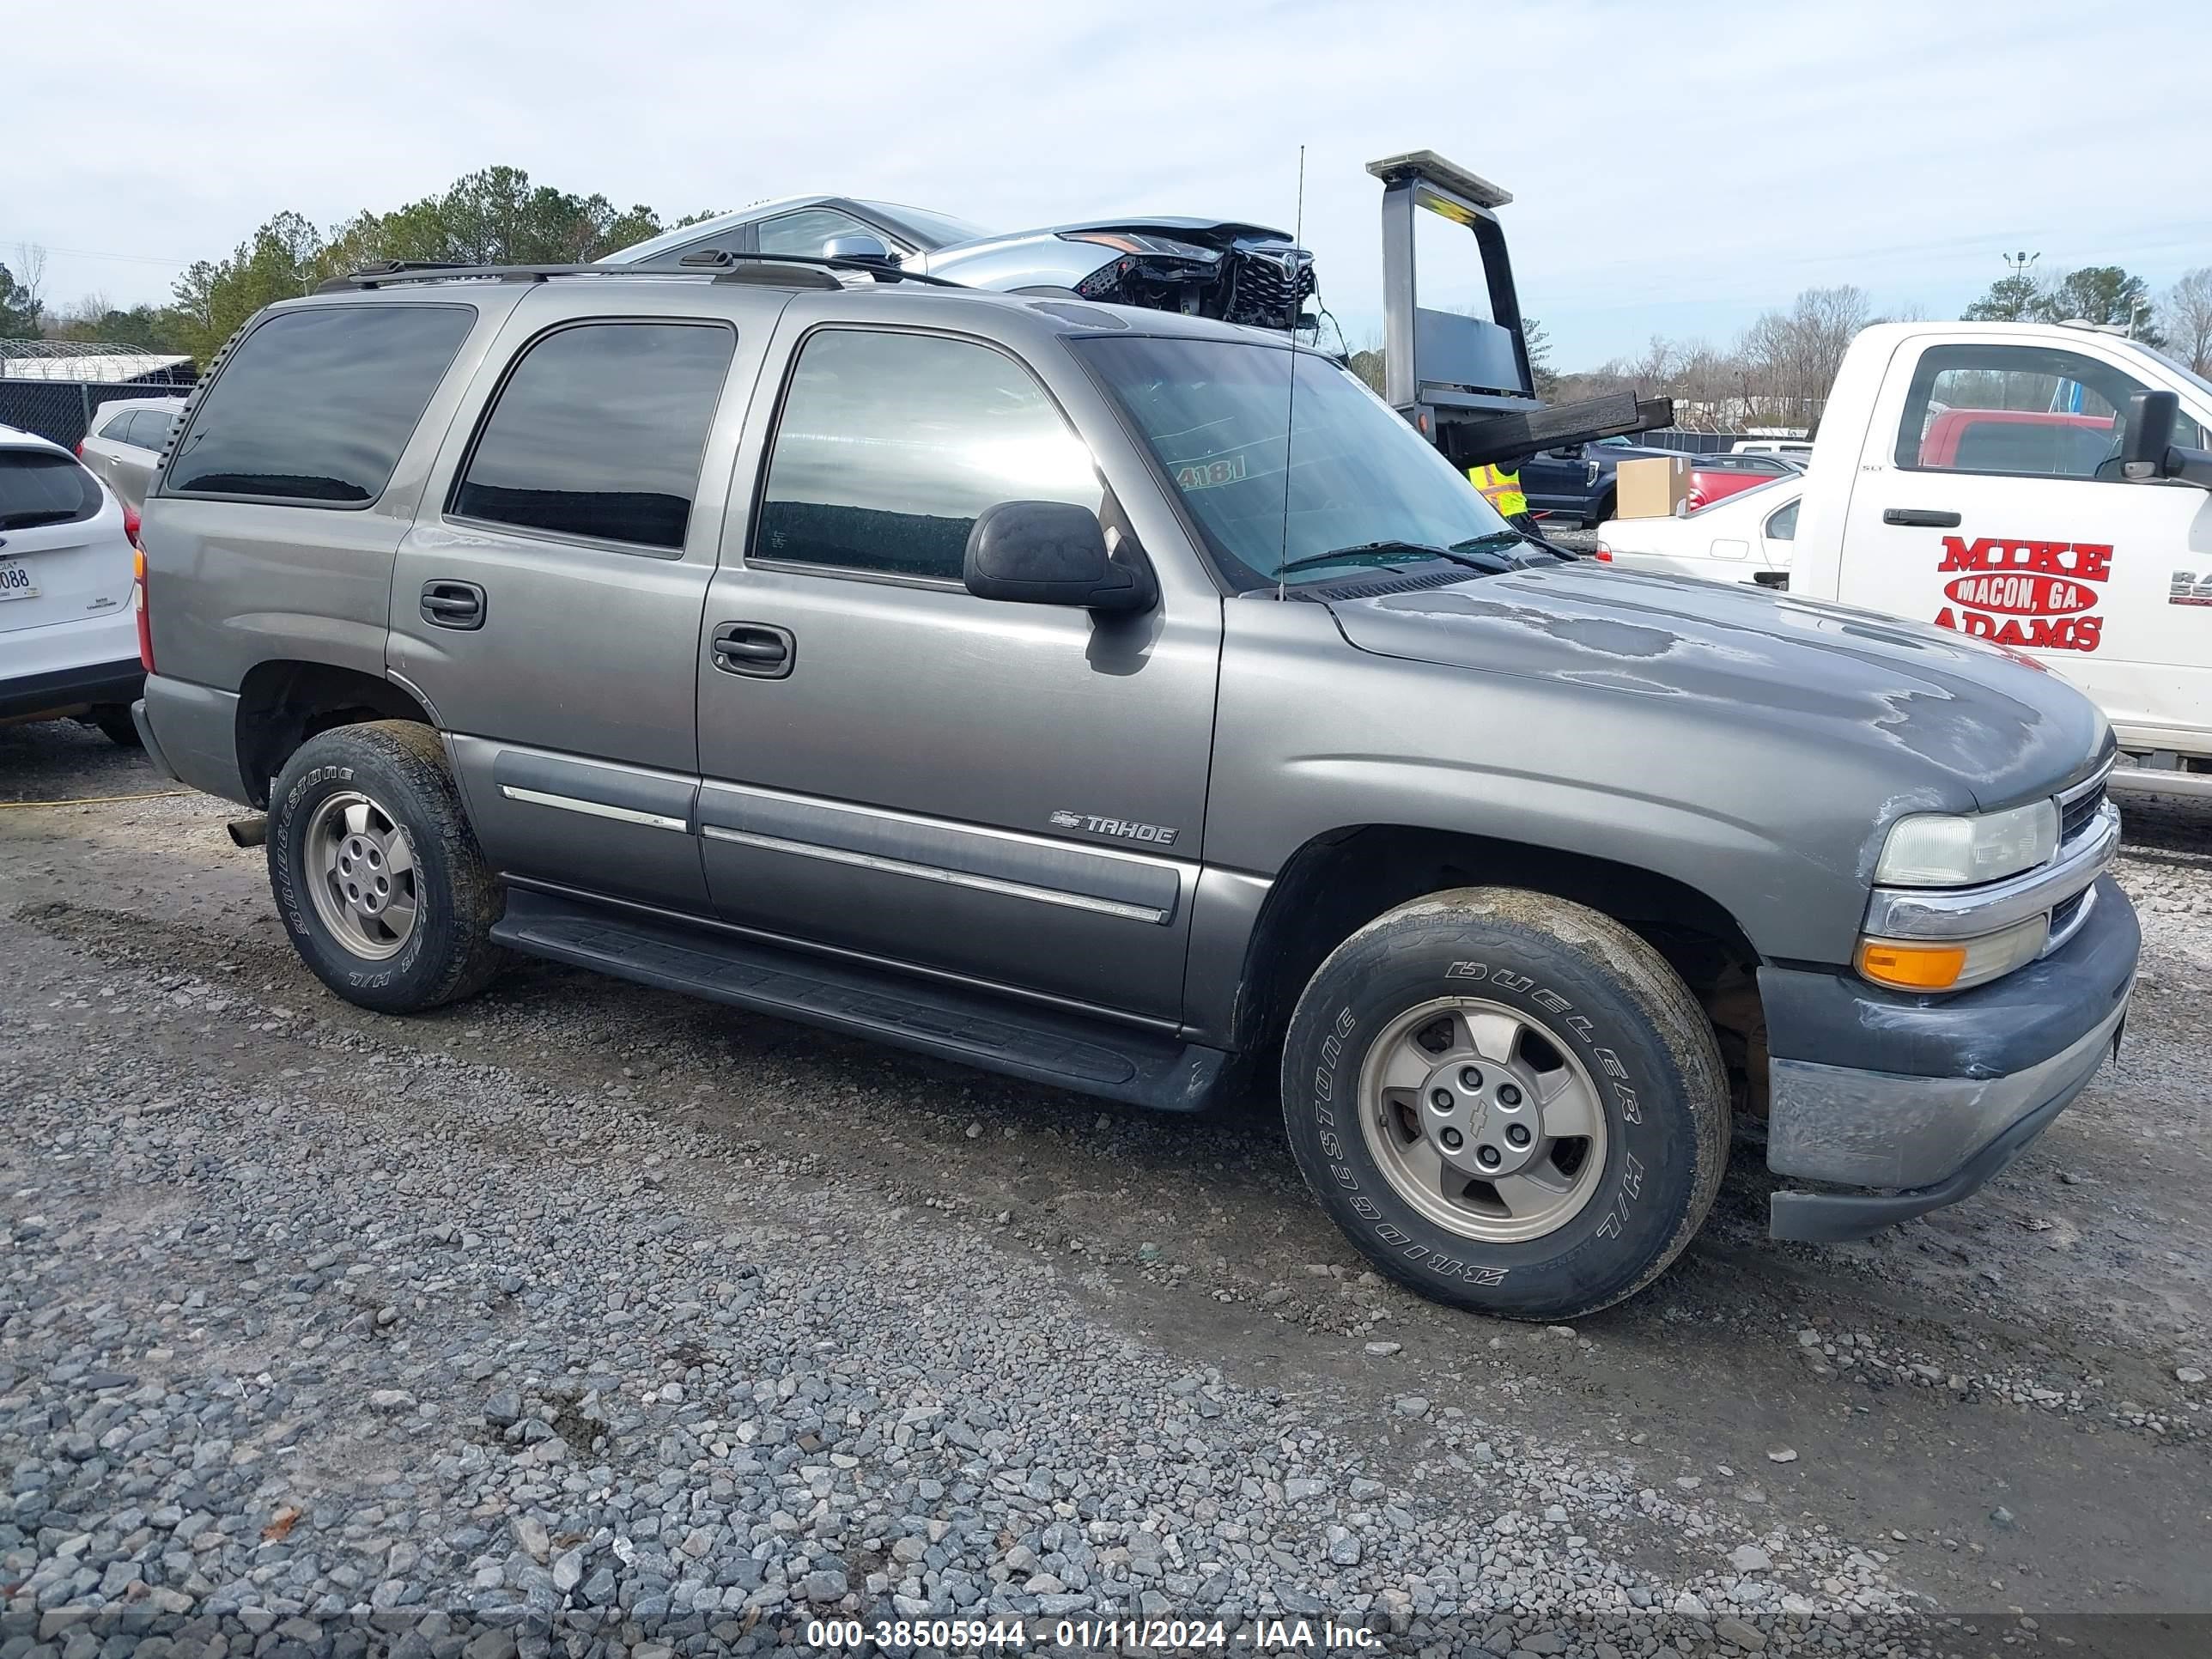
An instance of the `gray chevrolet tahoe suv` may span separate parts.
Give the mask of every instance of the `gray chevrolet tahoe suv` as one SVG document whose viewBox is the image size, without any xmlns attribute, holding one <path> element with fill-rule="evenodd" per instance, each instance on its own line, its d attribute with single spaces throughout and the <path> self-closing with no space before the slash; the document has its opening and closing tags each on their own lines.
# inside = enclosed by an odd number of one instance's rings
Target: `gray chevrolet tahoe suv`
<svg viewBox="0 0 2212 1659">
<path fill-rule="evenodd" d="M 553 958 L 1125 1103 L 1189 1111 L 1255 1078 L 1278 1085 L 1290 1144 L 1316 1196 L 1376 1266 L 1432 1297 L 1504 1315 L 1549 1319 L 1606 1306 L 1647 1285 L 1692 1238 L 1713 1201 L 1736 1119 L 1763 1123 L 1777 1236 L 1842 1239 L 1956 1200 L 1985 1180 L 2078 1093 L 2118 1039 L 2138 949 L 2130 904 L 2106 873 L 2119 829 L 2102 788 L 2113 742 L 2089 702 L 2034 665 L 1949 634 L 1781 594 L 1560 562 L 1517 537 L 1414 431 L 1330 360 L 1226 324 L 736 256 L 703 270 L 367 272 L 254 319 L 198 390 L 143 514 L 150 668 L 139 725 L 167 772 L 266 812 L 276 904 L 307 964 L 342 998 L 399 1014 L 476 992 L 511 951 Z"/>
</svg>

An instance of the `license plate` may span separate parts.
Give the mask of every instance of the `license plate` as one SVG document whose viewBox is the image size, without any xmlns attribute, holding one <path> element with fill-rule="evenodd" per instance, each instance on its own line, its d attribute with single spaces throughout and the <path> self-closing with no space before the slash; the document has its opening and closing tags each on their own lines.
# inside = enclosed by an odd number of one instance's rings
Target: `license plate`
<svg viewBox="0 0 2212 1659">
<path fill-rule="evenodd" d="M 28 567 L 15 560 L 0 559 L 0 602 L 39 597 L 40 590 L 33 579 Z"/>
</svg>

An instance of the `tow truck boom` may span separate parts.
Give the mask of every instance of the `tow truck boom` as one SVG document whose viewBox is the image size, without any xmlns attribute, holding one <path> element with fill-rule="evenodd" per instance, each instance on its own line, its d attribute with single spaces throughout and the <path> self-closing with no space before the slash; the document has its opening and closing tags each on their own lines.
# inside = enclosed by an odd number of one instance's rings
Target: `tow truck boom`
<svg viewBox="0 0 2212 1659">
<path fill-rule="evenodd" d="M 1669 425 L 1673 419 L 1672 400 L 1617 393 L 1563 405 L 1546 405 L 1537 398 L 1515 284 L 1496 209 L 1511 202 L 1510 193 L 1428 149 L 1370 161 L 1366 170 L 1382 182 L 1386 400 L 1459 467 L 1516 463 L 1540 450 Z M 1418 301 L 1414 215 L 1425 210 L 1468 230 L 1475 240 L 1487 288 L 1489 319 L 1420 307 Z"/>
</svg>

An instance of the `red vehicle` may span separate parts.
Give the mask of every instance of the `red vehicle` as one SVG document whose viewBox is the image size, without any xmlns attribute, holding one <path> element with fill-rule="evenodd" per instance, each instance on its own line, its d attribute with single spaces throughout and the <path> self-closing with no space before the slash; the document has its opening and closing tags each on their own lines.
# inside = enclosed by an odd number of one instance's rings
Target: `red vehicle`
<svg viewBox="0 0 2212 1659">
<path fill-rule="evenodd" d="M 1689 477 L 1686 499 L 1688 509 L 1694 512 L 1735 493 L 1802 472 L 1803 462 L 1797 458 L 1770 453 L 1727 453 L 1702 454 L 1694 458 Z"/>
<path fill-rule="evenodd" d="M 1919 464 L 1922 467 L 2089 477 L 2112 452 L 2113 418 L 2085 413 L 1947 408 L 1929 419 L 1921 441 Z"/>
</svg>

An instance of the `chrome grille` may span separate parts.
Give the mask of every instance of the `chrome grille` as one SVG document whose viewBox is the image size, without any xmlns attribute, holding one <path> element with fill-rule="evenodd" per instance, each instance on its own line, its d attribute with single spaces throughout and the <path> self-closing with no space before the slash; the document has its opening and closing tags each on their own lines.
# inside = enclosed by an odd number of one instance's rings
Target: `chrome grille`
<svg viewBox="0 0 2212 1659">
<path fill-rule="evenodd" d="M 2062 801 L 2060 842 L 2062 846 L 2069 843 L 2093 823 L 2106 796 L 2106 782 L 2100 777 L 2089 790 L 2070 799 Z"/>
</svg>

